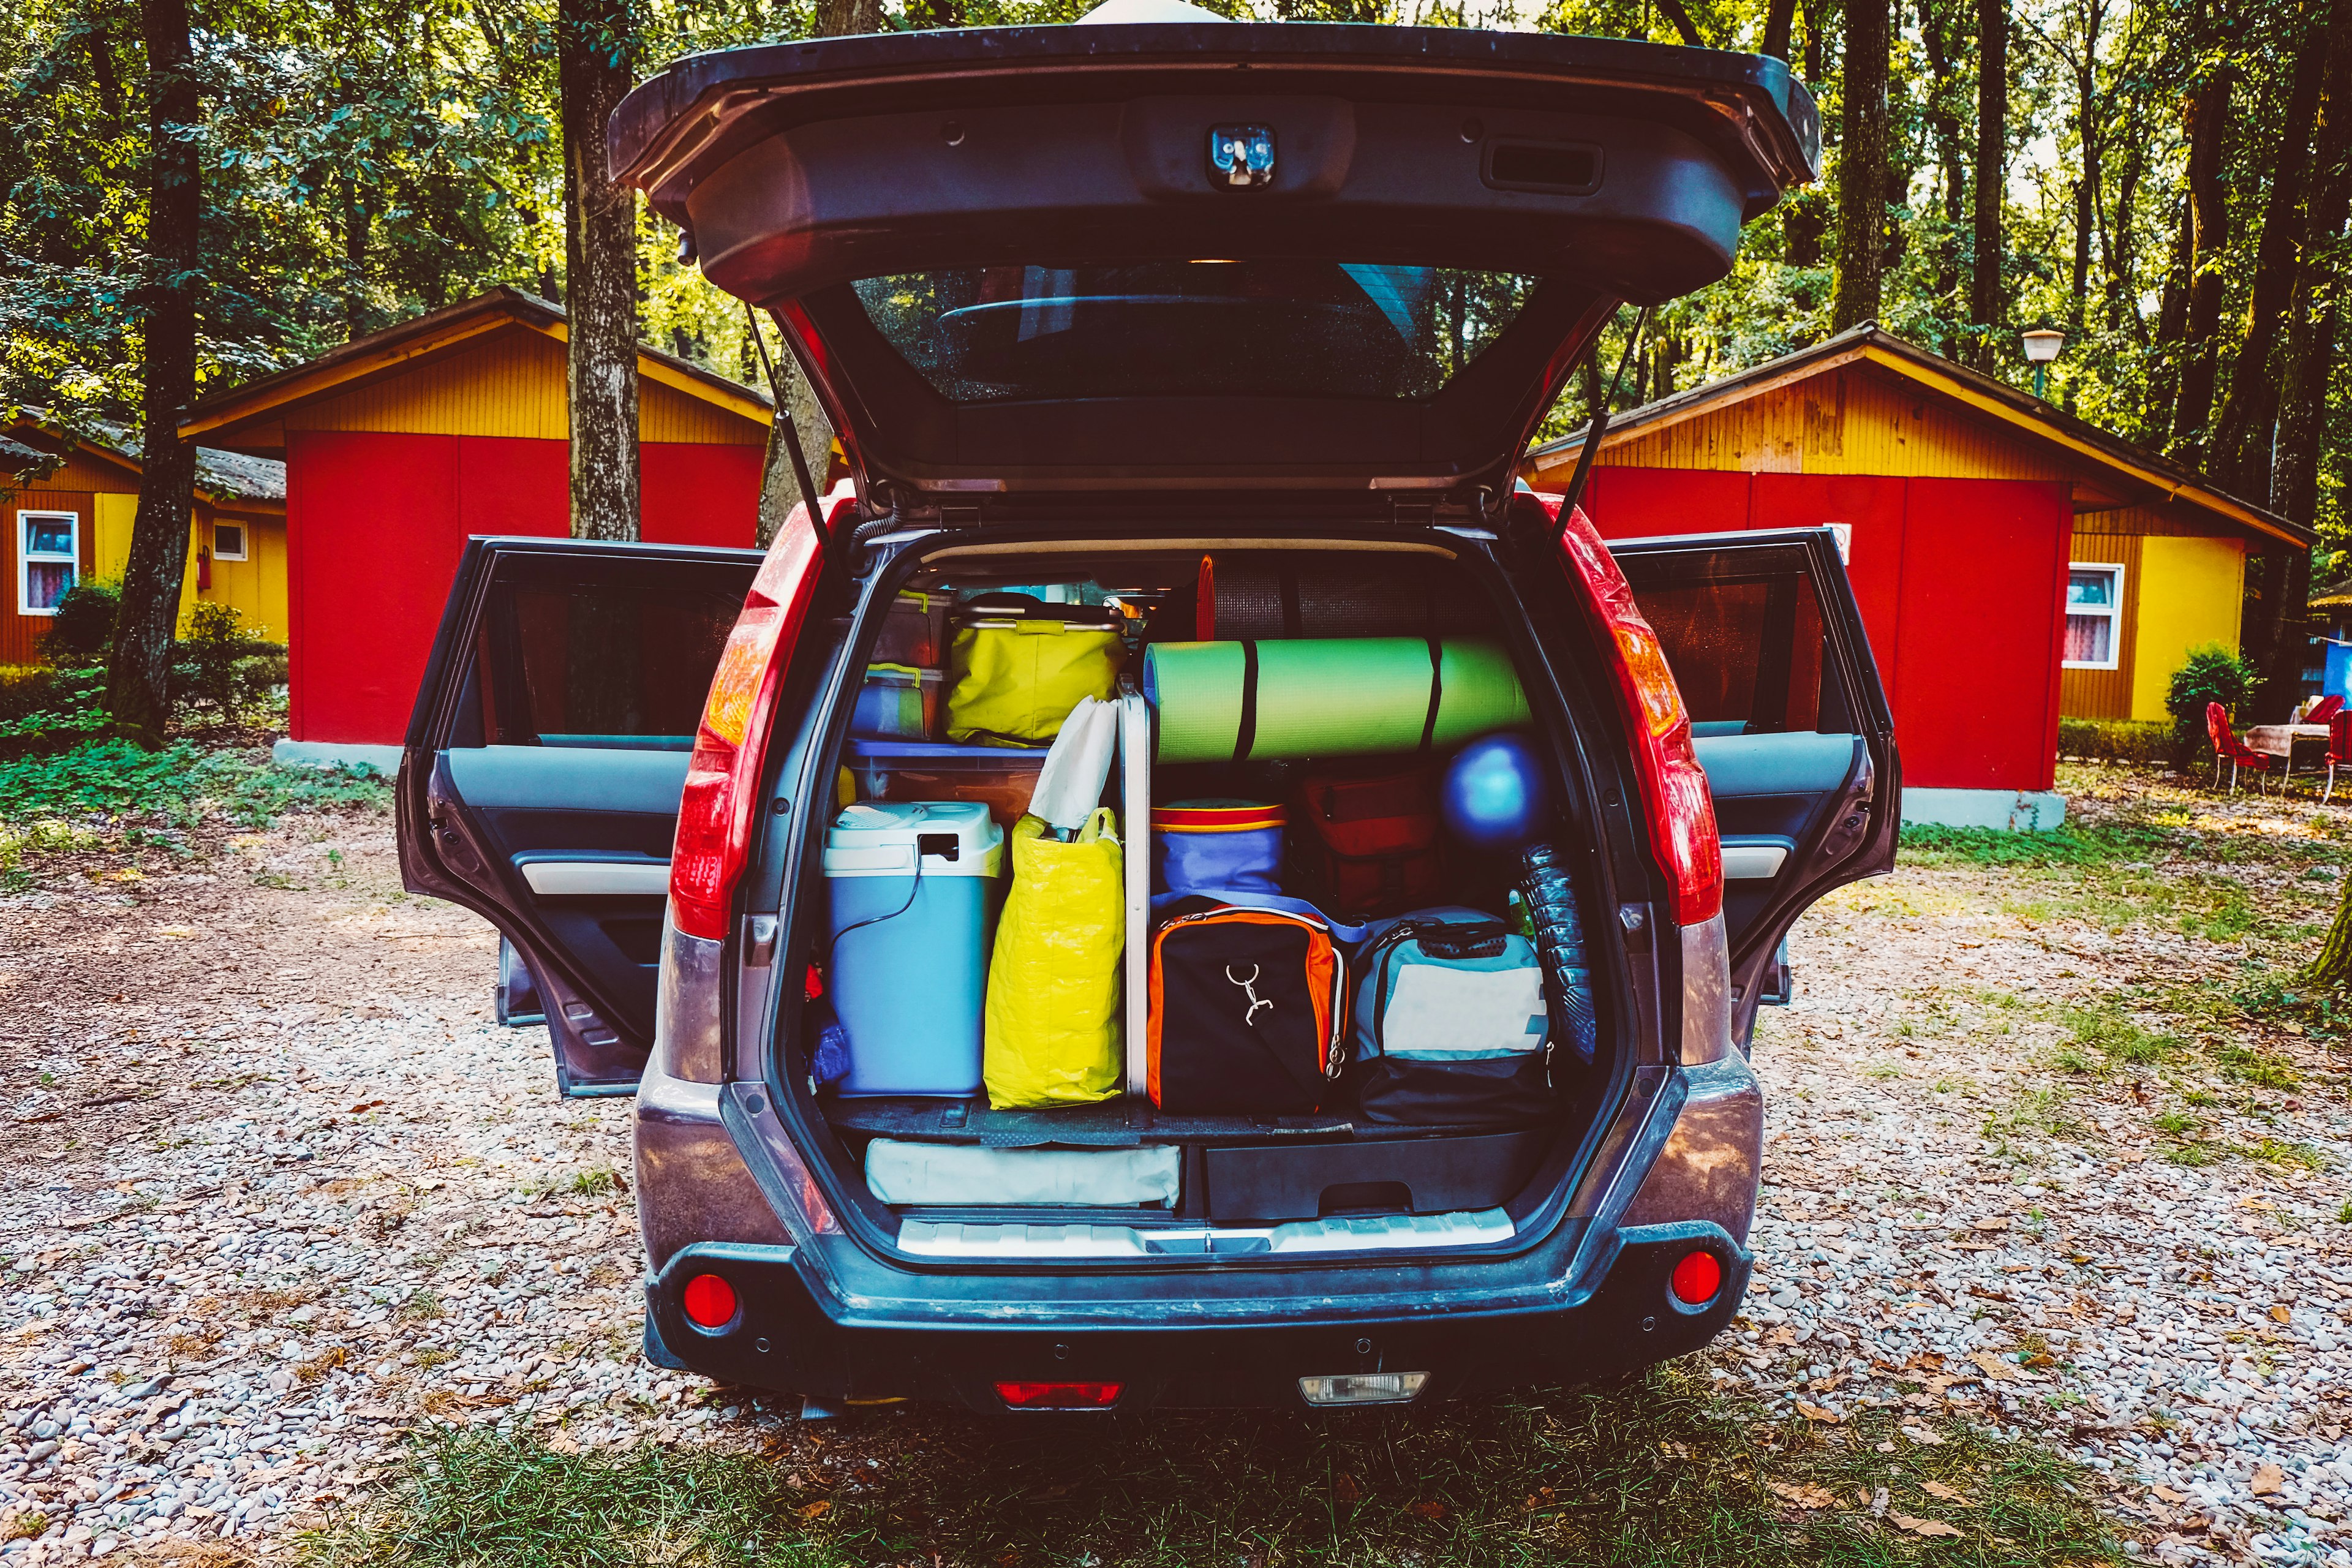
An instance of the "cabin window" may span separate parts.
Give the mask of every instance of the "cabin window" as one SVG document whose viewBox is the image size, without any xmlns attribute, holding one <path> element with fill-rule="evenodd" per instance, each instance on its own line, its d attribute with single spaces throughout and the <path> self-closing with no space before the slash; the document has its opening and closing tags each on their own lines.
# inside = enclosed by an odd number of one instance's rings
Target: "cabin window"
<svg viewBox="0 0 2352 1568">
<path fill-rule="evenodd" d="M 73 512 L 26 511 L 16 513 L 18 542 L 18 609 L 26 616 L 54 616 L 64 595 L 73 586 L 78 574 L 79 516 Z"/>
<path fill-rule="evenodd" d="M 215 523 L 213 527 L 213 558 L 217 561 L 243 561 L 247 559 L 247 540 L 245 524 L 240 523 Z"/>
<path fill-rule="evenodd" d="M 2121 642 L 2120 623 L 2124 568 L 2121 564 L 2073 563 L 2070 566 L 2063 666 L 2070 668 L 2113 669 L 2119 668 Z"/>
</svg>

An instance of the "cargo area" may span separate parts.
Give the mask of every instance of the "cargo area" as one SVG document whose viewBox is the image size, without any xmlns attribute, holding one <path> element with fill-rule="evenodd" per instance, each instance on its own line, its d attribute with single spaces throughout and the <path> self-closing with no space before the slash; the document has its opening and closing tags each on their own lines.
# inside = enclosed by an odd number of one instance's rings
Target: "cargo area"
<svg viewBox="0 0 2352 1568">
<path fill-rule="evenodd" d="M 1441 547 L 1215 541 L 1169 546 L 931 552 L 871 600 L 856 631 L 823 864 L 810 878 L 815 959 L 782 1064 L 910 1250 L 969 1257 L 1359 1248 L 1496 1243 L 1559 1188 L 1612 1089 L 1611 1013 L 1582 932 L 1580 806 L 1506 636 L 1506 609 L 1475 568 Z"/>
</svg>

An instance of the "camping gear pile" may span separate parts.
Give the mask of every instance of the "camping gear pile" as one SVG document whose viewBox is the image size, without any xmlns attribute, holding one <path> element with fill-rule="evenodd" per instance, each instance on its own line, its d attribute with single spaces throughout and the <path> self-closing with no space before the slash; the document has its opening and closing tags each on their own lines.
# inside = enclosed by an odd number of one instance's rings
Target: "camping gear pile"
<svg viewBox="0 0 2352 1568">
<path fill-rule="evenodd" d="M 1323 574 L 1282 557 L 1202 562 L 1195 584 L 1125 596 L 1087 584 L 1020 591 L 906 591 L 887 609 L 856 704 L 824 866 L 831 903 L 827 943 L 810 979 L 814 1086 L 836 1096 L 984 1097 L 990 1112 L 1060 1110 L 1135 1095 L 1160 1117 L 1342 1118 L 1365 1127 L 1480 1133 L 1545 1126 L 1595 1059 L 1592 984 L 1568 854 L 1550 840 L 1550 768 L 1512 659 L 1450 579 L 1402 586 L 1396 572 Z M 1050 1121 L 975 1148 L 875 1136 L 866 1149 L 868 1186 L 881 1202 L 908 1205 L 1172 1206 L 1185 1179 L 1174 1145 L 1055 1136 Z"/>
</svg>

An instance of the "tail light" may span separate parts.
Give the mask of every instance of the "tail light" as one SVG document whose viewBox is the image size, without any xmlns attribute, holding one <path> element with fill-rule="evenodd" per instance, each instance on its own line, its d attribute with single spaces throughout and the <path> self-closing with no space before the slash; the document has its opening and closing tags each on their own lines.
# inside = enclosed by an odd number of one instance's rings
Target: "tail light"
<svg viewBox="0 0 2352 1568">
<path fill-rule="evenodd" d="M 1120 1384 L 1105 1382 L 997 1382 L 994 1390 L 1010 1408 L 1031 1410 L 1058 1409 L 1062 1410 L 1107 1409 L 1114 1405 L 1124 1386 Z"/>
<path fill-rule="evenodd" d="M 1701 1249 L 1687 1253 L 1677 1262 L 1670 1277 L 1670 1289 L 1678 1301 L 1688 1307 L 1702 1307 L 1715 1300 L 1722 1287 L 1723 1272 L 1720 1261 L 1710 1252 Z"/>
<path fill-rule="evenodd" d="M 739 1305 L 736 1292 L 726 1279 L 716 1274 L 703 1273 L 689 1279 L 681 1291 L 681 1308 L 688 1319 L 698 1327 L 709 1331 L 723 1330 L 735 1320 Z"/>
<path fill-rule="evenodd" d="M 1580 507 L 1570 511 L 1561 532 L 1561 547 L 1590 597 L 1591 609 L 1613 644 L 1615 673 L 1649 821 L 1654 850 L 1674 880 L 1675 923 L 1686 926 L 1703 922 L 1720 913 L 1723 888 L 1720 840 L 1707 781 L 1693 747 L 1690 720 L 1658 637 L 1640 611 L 1620 568 Z"/>
<path fill-rule="evenodd" d="M 671 921 L 679 931 L 709 941 L 723 940 L 733 890 L 747 861 L 760 773 L 775 705 L 777 680 L 804 617 L 818 573 L 818 544 L 804 507 L 794 507 L 764 559 L 719 659 L 694 744 L 677 816 L 669 888 Z M 851 498 L 843 488 L 828 500 L 829 518 L 839 527 Z"/>
</svg>

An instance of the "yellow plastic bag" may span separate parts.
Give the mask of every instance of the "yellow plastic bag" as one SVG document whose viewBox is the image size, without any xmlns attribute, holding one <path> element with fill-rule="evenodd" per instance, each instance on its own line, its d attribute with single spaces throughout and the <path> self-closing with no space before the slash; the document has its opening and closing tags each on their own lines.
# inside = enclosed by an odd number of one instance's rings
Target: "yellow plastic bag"
<svg viewBox="0 0 2352 1568">
<path fill-rule="evenodd" d="M 1041 1109 L 1100 1101 L 1118 1091 L 1122 1073 L 1121 977 L 1125 913 L 1122 854 L 1115 813 L 1105 807 L 1095 811 L 1074 843 L 1045 839 L 1043 821 L 1025 815 L 1009 835 L 1013 878 L 999 919 L 986 991 L 983 1076 L 991 1105 L 997 1109 Z"/>
<path fill-rule="evenodd" d="M 950 647 L 945 721 L 948 738 L 955 743 L 1023 746 L 1050 742 L 1076 702 L 1088 696 L 1107 701 L 1114 693 L 1123 655 L 1119 633 L 1108 627 L 1068 623 L 1052 611 L 1075 616 L 1087 613 L 1087 607 L 1033 605 L 1027 610 L 966 611 L 966 616 L 989 615 L 989 619 L 967 619 L 954 631 Z M 1094 616 L 1114 625 L 1116 617 L 1096 610 Z"/>
</svg>

